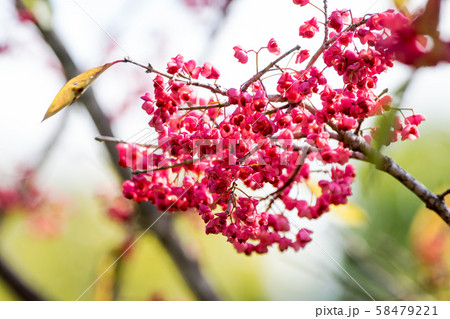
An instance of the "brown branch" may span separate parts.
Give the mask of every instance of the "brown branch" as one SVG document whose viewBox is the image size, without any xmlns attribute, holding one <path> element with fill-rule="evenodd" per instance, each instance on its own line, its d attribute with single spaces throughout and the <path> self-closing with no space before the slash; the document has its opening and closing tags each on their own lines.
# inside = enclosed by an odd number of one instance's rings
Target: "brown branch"
<svg viewBox="0 0 450 319">
<path fill-rule="evenodd" d="M 426 207 L 437 213 L 446 223 L 450 225 L 450 209 L 446 205 L 442 195 L 437 195 L 431 192 L 427 187 L 417 180 L 400 166 L 391 158 L 381 153 L 373 148 L 362 138 L 349 132 L 343 132 L 337 129 L 334 125 L 329 123 L 329 124 L 340 136 L 346 146 L 355 151 L 362 153 L 367 159 L 370 162 L 376 166 L 376 168 L 389 174 L 395 178 L 411 191 L 425 203 Z"/>
<path fill-rule="evenodd" d="M 338 129 L 332 122 L 326 123 L 339 135 L 339 139 L 348 147 L 355 152 L 353 158 L 373 163 L 377 169 L 385 172 L 392 176 L 405 186 L 425 203 L 426 207 L 435 212 L 450 226 L 450 211 L 445 202 L 440 196 L 433 193 L 424 185 L 406 171 L 391 158 L 385 155 L 373 148 L 361 137 L 350 132 L 344 132 Z M 315 109 L 310 105 L 306 104 L 306 108 L 313 114 L 315 113 Z"/>
<path fill-rule="evenodd" d="M 356 151 L 352 151 L 350 157 L 354 159 L 355 159 L 362 161 L 368 162 L 370 163 L 369 159 L 363 154 L 360 152 Z"/>
<path fill-rule="evenodd" d="M 308 146 L 303 146 L 301 149 L 302 153 L 301 154 L 300 163 L 298 163 L 294 171 L 290 176 L 283 186 L 278 189 L 264 198 L 263 200 L 265 200 L 273 196 L 268 206 L 269 210 L 271 206 L 275 200 L 279 197 L 281 193 L 291 185 L 294 181 L 296 177 L 303 165 L 305 161 L 307 156 L 312 150 L 313 149 Z"/>
<path fill-rule="evenodd" d="M 238 159 L 238 162 L 241 164 L 245 163 L 246 160 L 257 152 L 261 147 L 264 143 L 264 141 L 259 141 L 257 145 L 248 153 L 242 157 Z"/>
<path fill-rule="evenodd" d="M 287 109 L 293 105 L 289 103 L 287 104 L 286 104 L 280 107 L 272 109 L 272 110 L 265 111 L 263 114 L 268 115 L 275 113 L 279 110 Z"/>
<path fill-rule="evenodd" d="M 128 57 L 126 57 L 122 60 L 126 63 L 130 63 L 140 67 L 146 70 L 146 73 L 153 73 L 158 74 L 165 77 L 169 79 L 173 79 L 173 75 L 159 71 L 153 68 L 151 64 L 149 62 L 147 66 L 135 61 Z"/>
<path fill-rule="evenodd" d="M 200 266 L 197 260 L 192 255 L 187 253 L 186 249 L 177 234 L 177 231 L 174 227 L 172 216 L 167 214 L 155 223 L 151 230 L 158 236 L 158 238 L 169 253 L 172 259 L 177 266 L 183 277 L 198 299 L 203 300 L 218 300 L 218 298 L 212 289 L 207 279 L 200 270 Z M 143 202 L 138 207 L 142 219 L 141 224 L 144 225 L 152 225 L 161 214 L 153 214 L 154 206 L 147 202 Z"/>
<path fill-rule="evenodd" d="M 28 285 L 18 277 L 18 276 L 6 263 L 1 257 L 0 260 L 0 275 L 4 281 L 19 297 L 25 301 L 41 301 L 45 299 Z"/>
<path fill-rule="evenodd" d="M 450 189 L 447 190 L 439 195 L 438 194 L 438 198 L 441 200 L 444 200 L 445 196 L 448 196 L 446 195 L 450 194 Z"/>
<path fill-rule="evenodd" d="M 227 90 L 216 84 L 212 84 L 204 83 L 196 81 L 192 81 L 192 79 L 176 77 L 175 75 L 171 75 L 157 70 L 155 69 L 149 64 L 146 66 L 133 60 L 128 57 L 124 57 L 124 62 L 133 64 L 142 68 L 146 70 L 147 73 L 155 73 L 170 79 L 172 80 L 177 79 L 175 80 L 183 82 L 187 85 L 191 85 L 207 89 L 213 93 L 218 94 L 225 96 L 227 95 Z"/>
<path fill-rule="evenodd" d="M 210 84 L 194 81 L 191 80 L 184 82 L 188 85 L 196 86 L 199 87 L 204 88 L 210 91 L 215 94 L 219 94 L 225 96 L 227 96 L 227 90 L 216 84 Z"/>
<path fill-rule="evenodd" d="M 190 159 L 192 160 L 187 160 L 182 162 L 167 166 L 155 168 L 154 169 L 142 170 L 138 170 L 132 171 L 132 174 L 136 175 L 138 174 L 149 173 L 151 172 L 163 170 L 170 169 L 182 166 L 189 165 L 195 162 L 196 161 L 200 161 L 200 159 L 196 160 Z"/>
<path fill-rule="evenodd" d="M 181 274 L 197 298 L 201 300 L 218 300 L 218 298 L 204 277 L 200 270 L 198 263 L 188 254 L 188 250 L 184 248 L 174 229 L 171 216 L 165 214 L 151 229 L 164 246 L 169 254 L 172 258 Z M 60 39 L 52 29 L 46 29 L 38 24 L 36 24 L 42 36 L 53 51 L 63 66 L 66 77 L 68 80 L 81 73 Z M 100 134 L 104 136 L 114 136 L 109 122 L 99 105 L 92 91 L 88 90 L 80 99 L 88 111 Z M 138 208 L 144 222 L 141 226 L 145 229 L 152 224 L 147 222 L 155 220 L 162 215 L 153 205 L 146 203 L 141 203 Z M 118 153 L 113 143 L 105 143 L 110 158 L 113 163 L 116 171 L 123 181 L 130 177 L 129 171 L 117 165 L 118 161 Z"/>
<path fill-rule="evenodd" d="M 224 102 L 224 103 L 215 104 L 211 105 L 204 105 L 187 107 L 183 107 L 178 109 L 178 111 L 183 111 L 202 110 L 218 108 L 221 108 L 226 107 L 232 105 L 228 102 Z"/>
</svg>

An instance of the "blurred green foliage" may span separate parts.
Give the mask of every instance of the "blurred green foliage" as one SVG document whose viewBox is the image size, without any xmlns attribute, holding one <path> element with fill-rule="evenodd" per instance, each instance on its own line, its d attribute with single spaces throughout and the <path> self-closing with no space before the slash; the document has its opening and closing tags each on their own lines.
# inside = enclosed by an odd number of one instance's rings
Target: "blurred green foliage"
<svg viewBox="0 0 450 319">
<path fill-rule="evenodd" d="M 62 236 L 42 237 L 37 230 L 33 230 L 28 220 L 27 212 L 10 212 L 4 216 L 0 230 L 0 253 L 18 275 L 46 298 L 53 300 L 75 300 L 103 273 L 112 265 L 119 255 L 126 239 L 126 233 L 123 226 L 110 220 L 96 198 L 84 198 L 73 199 L 74 204 L 64 213 L 69 215 Z M 81 300 L 111 300 L 115 295 L 117 300 L 195 300 L 195 295 L 191 292 L 167 253 L 150 231 L 138 241 L 134 247 L 117 263 L 107 271 L 97 283 L 82 296 Z M 258 258 L 244 256 L 235 252 L 222 236 L 205 236 L 204 225 L 199 224 L 199 216 L 180 215 L 176 222 L 177 230 L 187 248 L 197 257 L 206 276 L 222 298 L 229 300 L 265 300 L 265 293 L 260 282 L 259 262 Z M 0 279 L 0 300 L 13 300 L 17 298 Z M 138 229 L 135 234 L 141 234 Z"/>
<path fill-rule="evenodd" d="M 368 212 L 368 220 L 364 227 L 353 230 L 345 230 L 343 236 L 346 240 L 345 249 L 346 254 L 345 265 L 349 271 L 361 285 L 377 300 L 391 300 L 406 299 L 410 300 L 433 299 L 442 299 L 442 294 L 435 286 L 431 285 L 420 261 L 411 244 L 411 226 L 416 214 L 424 205 L 418 198 L 395 179 L 383 172 L 377 171 L 370 164 L 360 164 L 358 171 L 358 186 L 354 200 Z M 450 187 L 450 164 L 448 160 L 450 156 L 450 136 L 448 132 L 427 132 L 423 130 L 421 138 L 413 142 L 407 141 L 397 146 L 388 148 L 386 153 L 417 179 L 434 192 L 438 193 Z M 369 296 L 343 276 L 340 280 L 345 289 L 342 299 L 355 299 L 355 290 L 358 295 L 356 299 L 371 300 Z M 415 236 L 426 236 L 428 231 L 425 227 L 422 232 Z M 427 211 L 431 219 L 436 214 L 431 211 Z M 446 232 L 450 237 L 450 230 Z"/>
<path fill-rule="evenodd" d="M 39 235 L 39 231 L 32 228 L 27 219 L 27 212 L 12 212 L 4 217 L 1 226 L 1 255 L 23 279 L 44 296 L 52 300 L 74 300 L 91 284 L 98 274 L 95 267 L 108 253 L 112 249 L 118 245 L 122 240 L 124 233 L 122 229 L 108 219 L 97 202 L 92 199 L 83 198 L 78 200 L 69 210 L 64 212 L 68 217 L 68 225 L 61 236 L 43 238 Z M 4 300 L 9 298 L 7 293 L 3 290 L 0 294 L 0 299 Z"/>
</svg>

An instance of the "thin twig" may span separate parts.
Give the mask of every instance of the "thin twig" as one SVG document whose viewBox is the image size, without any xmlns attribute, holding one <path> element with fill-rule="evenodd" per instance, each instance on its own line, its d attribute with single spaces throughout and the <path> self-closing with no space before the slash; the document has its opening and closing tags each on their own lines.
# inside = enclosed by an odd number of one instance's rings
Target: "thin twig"
<svg viewBox="0 0 450 319">
<path fill-rule="evenodd" d="M 250 79 L 241 87 L 241 92 L 245 92 L 249 87 L 251 84 L 257 81 L 275 65 L 280 61 L 293 52 L 299 50 L 301 46 L 297 45 L 295 47 L 286 52 L 275 60 L 270 63 L 263 69 L 257 73 Z"/>
<path fill-rule="evenodd" d="M 123 61 L 127 63 L 130 63 L 145 69 L 147 73 L 153 73 L 158 74 L 172 80 L 177 79 L 175 80 L 183 82 L 187 85 L 191 85 L 207 89 L 213 93 L 218 94 L 225 96 L 227 95 L 227 90 L 223 88 L 216 84 L 211 84 L 194 81 L 191 79 L 180 78 L 155 69 L 149 64 L 146 66 L 133 60 L 129 57 L 125 57 Z"/>
<path fill-rule="evenodd" d="M 120 143 L 137 145 L 138 146 L 148 148 L 157 148 L 158 146 L 150 144 L 145 144 L 132 142 L 119 139 L 109 136 L 97 136 L 99 137 L 95 137 L 95 140 L 102 142 L 118 144 Z"/>
<path fill-rule="evenodd" d="M 195 160 L 191 159 L 192 160 L 188 160 L 178 163 L 168 166 L 161 167 L 145 170 L 138 170 L 132 171 L 132 175 L 133 173 L 134 175 L 148 173 L 156 171 L 165 170 L 174 168 L 178 167 L 192 164 L 197 161 L 200 161 L 200 159 Z"/>
<path fill-rule="evenodd" d="M 438 195 L 438 197 L 440 200 L 444 200 L 444 197 L 448 195 L 449 193 L 450 195 L 450 189 L 447 190 L 441 194 Z"/>
<path fill-rule="evenodd" d="M 266 111 L 262 114 L 269 115 L 275 113 L 279 110 L 281 110 L 289 108 L 292 105 L 290 104 L 286 104 L 282 106 L 271 110 Z"/>
<path fill-rule="evenodd" d="M 57 144 L 58 141 L 63 134 L 64 129 L 67 127 L 68 115 L 67 111 L 62 117 L 62 119 L 59 123 L 56 130 L 54 132 L 52 138 L 48 141 L 46 146 L 42 152 L 41 151 L 41 156 L 38 160 L 34 167 L 34 170 L 37 171 L 47 162 L 47 160 L 51 154 L 52 151 Z"/>
<path fill-rule="evenodd" d="M 238 162 L 242 164 L 246 162 L 245 161 L 259 150 L 264 143 L 264 141 L 259 141 L 257 145 L 248 153 L 244 156 L 238 159 Z"/>
<path fill-rule="evenodd" d="M 327 11 L 328 7 L 327 0 L 323 0 L 324 11 L 323 12 L 325 17 L 324 30 L 324 42 L 325 44 L 328 40 L 328 32 L 329 34 L 328 25 L 328 13 Z"/>
<path fill-rule="evenodd" d="M 269 202 L 267 210 L 269 210 L 274 201 L 280 196 L 282 192 L 286 189 L 293 183 L 304 163 L 308 154 L 311 152 L 311 148 L 308 146 L 303 146 L 301 149 L 301 156 L 300 161 L 297 165 L 294 171 L 290 176 L 283 186 L 278 189 L 274 192 L 270 194 L 263 199 L 264 200 L 269 199 L 267 198 L 272 197 L 271 201 Z"/>
<path fill-rule="evenodd" d="M 174 228 L 171 216 L 166 215 L 161 218 L 161 213 L 152 205 L 148 203 L 142 203 L 136 206 L 141 216 L 142 228 L 147 229 L 154 221 L 158 220 L 151 229 L 156 236 L 162 243 L 165 248 L 174 261 L 181 274 L 197 298 L 201 300 L 219 300 L 217 296 L 201 272 L 198 262 L 190 256 L 179 238 Z M 81 73 L 68 52 L 66 48 L 55 32 L 51 29 L 47 29 L 37 24 L 37 26 L 44 39 L 53 51 L 63 66 L 66 77 L 68 80 L 76 76 Z M 108 119 L 100 107 L 96 99 L 91 90 L 85 93 L 80 99 L 88 111 L 100 134 L 104 136 L 114 136 Z M 108 153 L 116 171 L 123 181 L 130 177 L 129 171 L 117 165 L 119 159 L 117 151 L 112 143 L 105 143 Z"/>
<path fill-rule="evenodd" d="M 183 111 L 202 110 L 218 108 L 221 108 L 226 107 L 232 105 L 228 102 L 224 102 L 222 103 L 211 105 L 204 105 L 188 107 L 183 107 L 178 109 L 178 111 Z"/>
</svg>

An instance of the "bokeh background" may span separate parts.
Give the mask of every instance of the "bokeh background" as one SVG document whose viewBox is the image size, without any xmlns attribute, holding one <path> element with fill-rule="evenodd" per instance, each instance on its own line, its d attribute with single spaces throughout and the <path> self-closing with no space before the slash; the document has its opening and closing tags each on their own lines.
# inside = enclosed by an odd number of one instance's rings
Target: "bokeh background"
<svg viewBox="0 0 450 319">
<path fill-rule="evenodd" d="M 137 231 L 132 223 L 124 223 L 131 208 L 121 199 L 120 184 L 102 144 L 93 139 L 99 135 L 85 109 L 77 103 L 41 124 L 44 113 L 65 80 L 61 66 L 33 23 L 19 20 L 13 0 L 0 0 L 0 179 L 1 205 L 19 189 L 29 196 L 28 205 L 16 205 L 0 212 L 0 258 L 26 283 L 45 298 L 54 300 L 105 300 L 196 300 L 194 295 L 160 242 L 149 231 L 116 265 L 105 272 Z M 450 296 L 450 233 L 448 227 L 424 207 L 418 199 L 395 180 L 365 164 L 356 163 L 358 175 L 350 204 L 306 225 L 314 231 L 313 242 L 302 251 L 281 253 L 273 249 L 266 256 L 240 256 L 221 236 L 205 236 L 201 219 L 187 214 L 175 217 L 176 231 L 186 248 L 198 261 L 203 274 L 221 299 L 228 300 L 382 300 L 448 300 Z M 298 44 L 313 51 L 321 44 L 314 40 L 305 41 L 298 37 L 299 24 L 319 13 L 312 6 L 294 6 L 291 0 L 235 0 L 223 11 L 224 0 L 205 0 L 116 0 L 36 1 L 35 14 L 55 30 L 79 67 L 84 70 L 127 56 L 163 70 L 170 58 L 180 54 L 199 62 L 210 61 L 222 72 L 221 83 L 226 87 L 242 83 L 254 73 L 254 64 L 240 65 L 233 56 L 232 46 L 243 45 L 246 49 L 264 47 L 271 37 L 276 39 L 283 52 Z M 416 70 L 399 64 L 379 79 L 379 89 L 388 88 L 392 93 L 410 80 L 405 92 L 396 99 L 404 107 L 413 107 L 416 113 L 423 113 L 428 118 L 421 128 L 421 139 L 387 147 L 384 151 L 437 194 L 450 187 L 450 101 L 448 97 L 450 65 L 441 64 L 436 67 Z M 116 136 L 126 140 L 146 139 L 148 118 L 141 108 L 140 96 L 152 89 L 152 78 L 133 65 L 118 65 L 104 73 L 91 88 L 110 120 Z M 381 11 L 394 6 L 391 1 L 328 0 L 329 10 L 350 8 L 354 17 Z M 0 300 L 20 300 L 19 296 L 0 278 Z M 450 40 L 450 19 L 441 18 L 441 37 Z M 411 12 L 419 8 L 427 1 L 411 1 L 406 3 Z M 442 17 L 450 16 L 450 1 L 443 1 Z M 103 277 L 87 291 L 88 287 L 104 272 Z M 319 7 L 322 1 L 313 0 Z"/>
</svg>

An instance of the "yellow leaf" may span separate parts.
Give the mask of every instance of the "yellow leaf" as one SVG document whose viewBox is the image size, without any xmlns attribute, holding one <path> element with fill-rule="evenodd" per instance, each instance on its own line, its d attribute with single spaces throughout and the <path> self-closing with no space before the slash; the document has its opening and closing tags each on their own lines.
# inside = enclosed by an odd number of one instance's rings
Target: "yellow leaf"
<svg viewBox="0 0 450 319">
<path fill-rule="evenodd" d="M 111 66 L 119 62 L 123 62 L 123 60 L 119 60 L 97 67 L 93 68 L 73 78 L 66 83 L 58 93 L 51 104 L 46 113 L 42 121 L 52 116 L 58 112 L 65 107 L 75 102 L 86 90 L 94 81 L 96 78 Z"/>
<path fill-rule="evenodd" d="M 341 205 L 336 206 L 331 204 L 330 209 L 333 213 L 336 216 L 350 226 L 358 226 L 364 224 L 367 220 L 367 214 L 362 208 L 351 202 Z"/>
<path fill-rule="evenodd" d="M 401 9 L 401 8 L 406 6 L 409 1 L 407 0 L 393 0 L 394 4 L 395 5 L 397 9 Z"/>
</svg>

